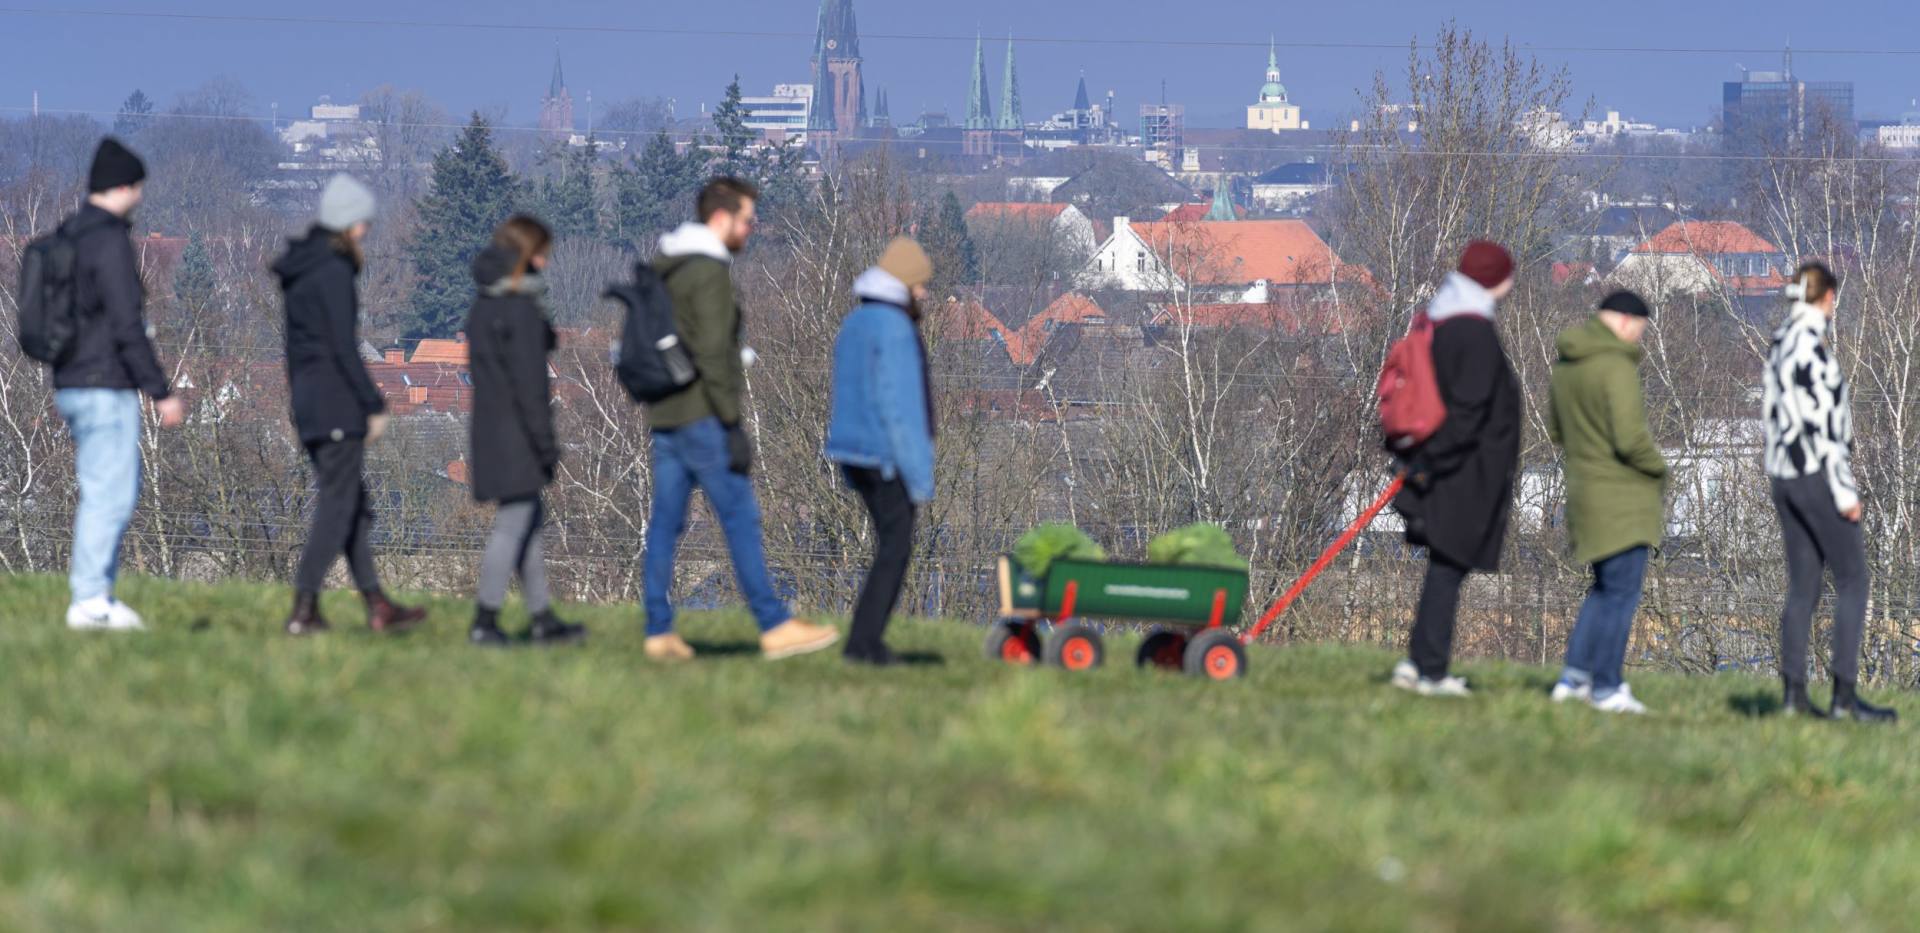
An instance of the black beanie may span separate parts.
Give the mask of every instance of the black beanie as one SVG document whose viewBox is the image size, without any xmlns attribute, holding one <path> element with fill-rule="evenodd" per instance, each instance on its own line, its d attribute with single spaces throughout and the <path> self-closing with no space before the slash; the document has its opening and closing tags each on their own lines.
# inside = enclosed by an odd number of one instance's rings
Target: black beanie
<svg viewBox="0 0 1920 933">
<path fill-rule="evenodd" d="M 146 176 L 146 169 L 140 158 L 112 136 L 103 139 L 97 150 L 90 170 L 88 182 L 90 193 L 98 193 L 143 181 Z"/>
<path fill-rule="evenodd" d="M 1641 318 L 1651 318 L 1651 310 L 1644 300 L 1631 291 L 1622 290 L 1610 294 L 1600 303 L 1599 310 L 1610 311 Z"/>
</svg>

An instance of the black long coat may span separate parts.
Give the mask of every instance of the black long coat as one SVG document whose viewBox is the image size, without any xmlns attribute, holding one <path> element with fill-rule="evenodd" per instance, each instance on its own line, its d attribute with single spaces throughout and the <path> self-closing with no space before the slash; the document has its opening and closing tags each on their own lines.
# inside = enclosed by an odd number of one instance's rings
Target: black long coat
<svg viewBox="0 0 1920 933">
<path fill-rule="evenodd" d="M 560 458 L 551 406 L 548 358 L 557 340 L 536 296 L 540 290 L 538 275 L 529 273 L 517 288 L 507 281 L 507 260 L 490 249 L 475 260 L 474 275 L 481 289 L 467 321 L 469 364 L 473 392 L 471 426 L 471 477 L 473 496 L 480 501 L 505 502 L 534 497 L 550 483 Z"/>
<path fill-rule="evenodd" d="M 1412 457 L 1416 474 L 1425 473 L 1426 482 L 1410 482 L 1394 503 L 1406 520 L 1408 540 L 1453 563 L 1486 572 L 1498 571 L 1509 521 L 1518 465 L 1521 423 L 1521 389 L 1492 320 L 1464 314 L 1439 323 L 1433 334 L 1433 360 L 1447 414 L 1441 429 Z"/>
<path fill-rule="evenodd" d="M 272 268 L 281 280 L 285 301 L 285 345 L 293 423 L 303 443 L 308 445 L 366 437 L 368 417 L 385 411 L 385 403 L 358 353 L 358 305 L 355 281 L 358 269 L 353 258 L 334 247 L 334 234 L 317 227 L 295 242 Z"/>
</svg>

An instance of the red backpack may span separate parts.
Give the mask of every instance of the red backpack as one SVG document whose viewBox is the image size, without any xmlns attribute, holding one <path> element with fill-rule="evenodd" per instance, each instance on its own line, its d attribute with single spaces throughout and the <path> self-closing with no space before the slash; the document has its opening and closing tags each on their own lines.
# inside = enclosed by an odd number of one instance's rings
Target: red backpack
<svg viewBox="0 0 1920 933">
<path fill-rule="evenodd" d="M 1438 384 L 1432 357 L 1433 324 L 1423 309 L 1414 315 L 1408 333 L 1390 349 L 1378 381 L 1376 397 L 1381 424 L 1389 449 L 1397 453 L 1404 453 L 1424 443 L 1438 431 L 1446 416 L 1445 405 Z"/>
</svg>

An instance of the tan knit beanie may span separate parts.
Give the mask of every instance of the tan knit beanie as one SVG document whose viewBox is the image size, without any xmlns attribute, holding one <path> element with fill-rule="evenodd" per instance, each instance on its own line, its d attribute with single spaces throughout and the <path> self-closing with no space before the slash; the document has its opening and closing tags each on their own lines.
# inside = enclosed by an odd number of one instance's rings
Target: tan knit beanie
<svg viewBox="0 0 1920 933">
<path fill-rule="evenodd" d="M 894 277 L 910 288 L 929 284 L 933 276 L 933 267 L 931 261 L 922 247 L 912 239 L 902 236 L 894 239 L 885 250 L 876 266 Z"/>
</svg>

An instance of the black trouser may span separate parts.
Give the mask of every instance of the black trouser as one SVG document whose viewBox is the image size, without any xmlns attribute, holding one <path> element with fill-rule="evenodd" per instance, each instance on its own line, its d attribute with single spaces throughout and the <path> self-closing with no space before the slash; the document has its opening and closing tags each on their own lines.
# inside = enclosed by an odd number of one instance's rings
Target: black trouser
<svg viewBox="0 0 1920 933">
<path fill-rule="evenodd" d="M 1836 594 L 1830 670 L 1836 681 L 1856 682 L 1868 598 L 1869 580 L 1861 525 L 1840 515 L 1824 473 L 1790 480 L 1771 479 L 1772 495 L 1782 525 L 1788 569 L 1788 594 L 1781 618 L 1781 675 L 1788 682 L 1804 685 L 1808 671 L 1808 648 L 1813 614 L 1822 589 L 1824 571 L 1832 571 Z"/>
<path fill-rule="evenodd" d="M 309 534 L 296 572 L 296 589 L 302 592 L 318 592 L 324 587 L 326 576 L 336 557 L 346 555 L 355 586 L 364 594 L 380 591 L 380 583 L 374 567 L 370 542 L 373 516 L 363 478 L 364 442 L 358 439 L 315 443 L 306 448 L 314 468 L 317 494 Z"/>
<path fill-rule="evenodd" d="M 1428 566 L 1410 638 L 1409 654 L 1422 678 L 1438 679 L 1447 675 L 1451 657 L 1461 588 L 1469 572 L 1467 567 L 1455 564 L 1443 557 L 1430 553 Z"/>
<path fill-rule="evenodd" d="M 891 614 L 898 603 L 910 561 L 916 510 L 902 481 L 898 478 L 885 479 L 879 470 L 847 466 L 843 468 L 846 478 L 860 496 L 873 522 L 875 533 L 875 548 L 872 564 L 858 597 L 852 617 L 851 633 L 844 649 L 847 656 L 870 656 L 884 648 L 883 637 Z"/>
</svg>

